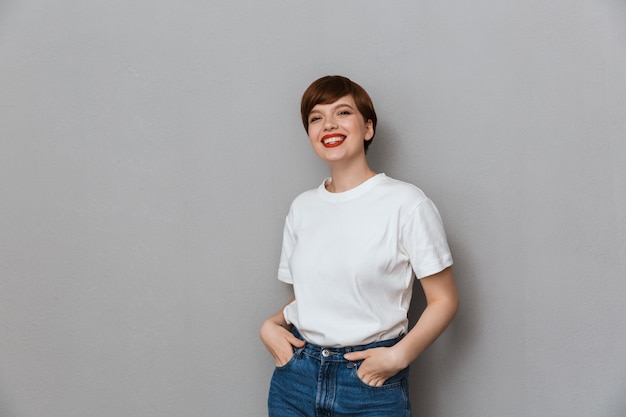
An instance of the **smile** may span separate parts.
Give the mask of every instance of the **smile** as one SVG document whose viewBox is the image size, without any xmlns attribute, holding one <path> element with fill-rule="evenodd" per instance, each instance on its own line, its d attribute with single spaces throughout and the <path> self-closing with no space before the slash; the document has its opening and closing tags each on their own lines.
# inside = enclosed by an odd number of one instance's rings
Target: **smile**
<svg viewBox="0 0 626 417">
<path fill-rule="evenodd" d="M 339 146 L 346 138 L 345 136 L 336 134 L 332 134 L 334 135 L 327 135 L 322 138 L 322 142 L 323 146 L 327 147 L 327 148 Z"/>
</svg>

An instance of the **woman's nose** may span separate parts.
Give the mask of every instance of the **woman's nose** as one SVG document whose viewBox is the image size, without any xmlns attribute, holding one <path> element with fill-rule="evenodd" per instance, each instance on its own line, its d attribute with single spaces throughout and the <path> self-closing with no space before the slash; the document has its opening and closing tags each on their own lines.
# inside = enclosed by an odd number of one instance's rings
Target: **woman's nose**
<svg viewBox="0 0 626 417">
<path fill-rule="evenodd" d="M 336 123 L 333 118 L 326 118 L 324 126 L 325 130 L 330 130 L 337 127 Z"/>
</svg>

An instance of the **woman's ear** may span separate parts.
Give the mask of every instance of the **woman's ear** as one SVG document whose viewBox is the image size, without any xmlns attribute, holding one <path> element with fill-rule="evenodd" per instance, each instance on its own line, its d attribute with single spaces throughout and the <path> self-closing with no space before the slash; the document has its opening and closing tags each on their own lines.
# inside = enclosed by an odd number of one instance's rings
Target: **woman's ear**
<svg viewBox="0 0 626 417">
<path fill-rule="evenodd" d="M 365 138 L 364 136 L 365 141 L 368 141 L 372 139 L 374 135 L 373 123 L 371 119 L 368 119 L 366 123 L 366 129 Z"/>
</svg>

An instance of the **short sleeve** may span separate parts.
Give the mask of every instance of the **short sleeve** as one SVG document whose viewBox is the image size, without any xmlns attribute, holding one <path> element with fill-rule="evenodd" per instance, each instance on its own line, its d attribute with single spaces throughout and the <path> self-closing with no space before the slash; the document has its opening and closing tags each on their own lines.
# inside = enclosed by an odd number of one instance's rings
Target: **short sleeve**
<svg viewBox="0 0 626 417">
<path fill-rule="evenodd" d="M 426 198 L 420 203 L 410 215 L 402 229 L 402 243 L 409 256 L 410 262 L 417 278 L 420 279 L 435 274 L 452 265 L 453 261 L 447 241 L 446 235 L 440 215 L 435 205 L 430 199 Z"/>
<path fill-rule="evenodd" d="M 278 279 L 289 284 L 293 284 L 293 279 L 289 265 L 289 262 L 293 251 L 295 240 L 293 229 L 293 209 L 290 210 L 285 220 L 281 253 L 278 271 Z"/>
</svg>

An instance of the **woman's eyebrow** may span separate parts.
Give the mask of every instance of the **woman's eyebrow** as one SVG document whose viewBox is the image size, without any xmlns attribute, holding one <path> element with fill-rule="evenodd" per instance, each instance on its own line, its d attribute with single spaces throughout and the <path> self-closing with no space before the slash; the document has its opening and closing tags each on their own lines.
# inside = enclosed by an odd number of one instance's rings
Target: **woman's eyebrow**
<svg viewBox="0 0 626 417">
<path fill-rule="evenodd" d="M 352 107 L 349 103 L 340 103 L 331 107 L 332 110 L 335 110 L 342 107 L 347 107 L 351 109 L 353 109 L 353 105 Z M 321 113 L 322 111 L 316 108 L 313 108 L 310 113 L 310 114 L 315 113 Z"/>
<path fill-rule="evenodd" d="M 335 109 L 342 107 L 347 107 L 351 109 L 353 108 L 350 104 L 346 103 L 340 103 L 338 104 L 332 108 Z"/>
</svg>

